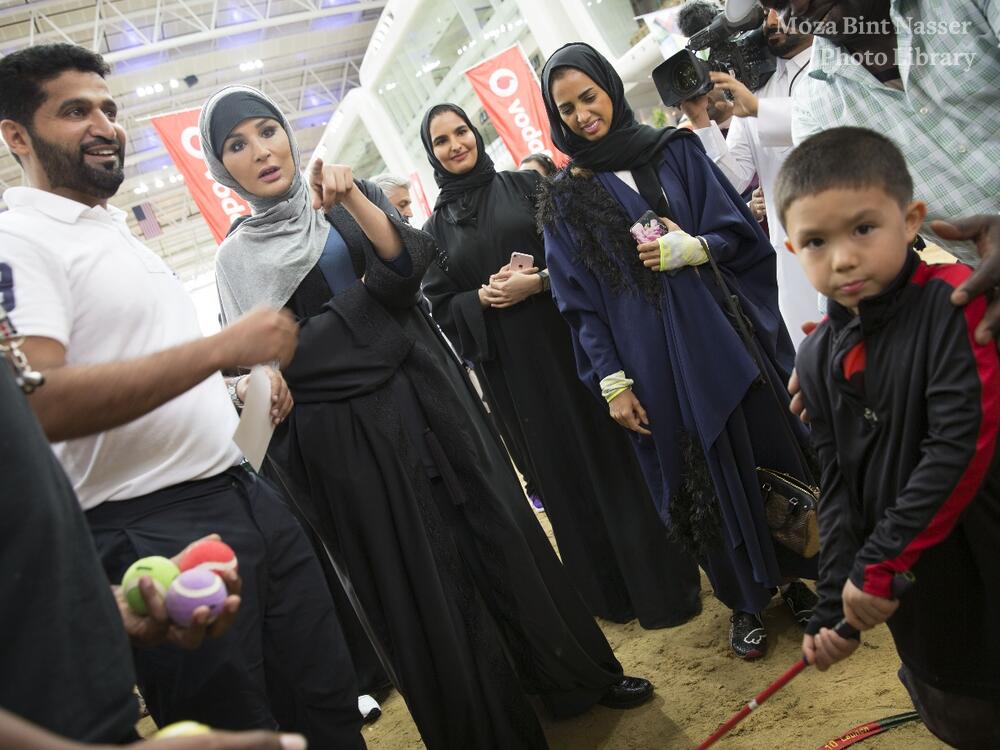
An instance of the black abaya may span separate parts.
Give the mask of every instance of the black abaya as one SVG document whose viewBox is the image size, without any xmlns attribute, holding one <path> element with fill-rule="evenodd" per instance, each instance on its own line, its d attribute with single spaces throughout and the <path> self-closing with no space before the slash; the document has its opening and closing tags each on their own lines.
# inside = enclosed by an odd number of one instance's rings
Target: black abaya
<svg viewBox="0 0 1000 750">
<path fill-rule="evenodd" d="M 637 617 L 644 628 L 678 625 L 696 613 L 699 605 L 699 575 L 695 561 L 667 538 L 624 430 L 609 417 L 607 407 L 586 390 L 577 375 L 570 332 L 549 294 L 537 294 L 508 309 L 482 309 L 478 289 L 517 251 L 533 255 L 537 266 L 545 269 L 544 246 L 534 224 L 534 197 L 540 178 L 535 172 L 501 172 L 489 184 L 464 197 L 460 220 L 448 205 L 437 208 L 425 226 L 449 257 L 446 269 L 434 264 L 425 276 L 424 291 L 432 303 L 432 313 L 466 360 L 472 361 L 505 440 L 535 482 L 549 515 L 563 563 L 593 614 L 621 623 Z"/>
<path fill-rule="evenodd" d="M 285 375 L 297 403 L 285 427 L 276 433 L 270 453 L 300 505 L 348 574 L 374 636 L 396 674 L 400 689 L 428 748 L 544 748 L 545 739 L 521 689 L 540 693 L 551 706 L 584 711 L 621 677 L 621 667 L 568 581 L 532 514 L 520 498 L 516 480 L 461 369 L 417 303 L 418 281 L 436 249 L 428 236 L 397 221 L 411 268 L 405 275 L 377 260 L 366 237 L 344 208 L 334 208 L 329 218 L 347 245 L 358 281 L 333 295 L 319 263 L 306 277 L 287 305 L 302 322 L 299 350 Z M 368 195 L 386 211 L 382 195 Z"/>
</svg>

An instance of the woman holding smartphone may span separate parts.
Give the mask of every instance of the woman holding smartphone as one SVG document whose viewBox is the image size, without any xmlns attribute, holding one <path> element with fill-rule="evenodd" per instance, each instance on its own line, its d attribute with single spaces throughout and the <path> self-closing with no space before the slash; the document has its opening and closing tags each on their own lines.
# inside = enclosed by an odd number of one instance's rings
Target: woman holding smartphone
<svg viewBox="0 0 1000 750">
<path fill-rule="evenodd" d="M 719 599 L 731 609 L 730 647 L 738 657 L 754 660 L 766 652 L 766 631 L 760 615 L 778 588 L 800 624 L 810 617 L 815 595 L 793 577 L 815 577 L 815 564 L 772 542 L 756 473 L 758 465 L 781 470 L 800 478 L 810 476 L 780 419 L 788 419 L 786 383 L 795 357 L 778 309 L 775 252 L 743 201 L 706 155 L 697 138 L 685 130 L 638 125 L 625 99 L 622 81 L 609 62 L 590 46 L 576 42 L 557 50 L 544 66 L 542 88 L 554 143 L 573 160 L 548 186 L 541 212 L 553 294 L 571 328 L 582 379 L 605 398 L 612 417 L 628 429 L 661 518 L 699 557 Z M 715 283 L 707 252 L 711 252 L 750 321 L 774 394 L 768 394 L 758 369 L 726 314 L 724 293 Z M 629 228 L 650 210 L 663 219 L 664 242 L 648 241 L 638 245 Z"/>
<path fill-rule="evenodd" d="M 524 473 L 532 478 L 550 519 L 563 563 L 594 615 L 621 623 L 637 618 L 644 628 L 669 627 L 690 619 L 700 608 L 698 571 L 694 560 L 666 538 L 625 432 L 607 418 L 606 409 L 578 380 L 569 330 L 549 294 L 544 246 L 535 224 L 536 194 L 543 179 L 534 171 L 496 173 L 481 136 L 458 106 L 442 103 L 428 110 L 422 125 L 423 142 L 441 192 L 434 211 L 424 228 L 438 241 L 442 256 L 425 275 L 424 290 L 432 305 L 432 313 L 465 360 L 472 363 L 510 451 Z"/>
</svg>

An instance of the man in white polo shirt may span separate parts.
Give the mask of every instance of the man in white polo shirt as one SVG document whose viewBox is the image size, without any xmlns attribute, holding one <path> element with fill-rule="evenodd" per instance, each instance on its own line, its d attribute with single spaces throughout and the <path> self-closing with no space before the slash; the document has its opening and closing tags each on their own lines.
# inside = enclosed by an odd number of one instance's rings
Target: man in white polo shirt
<svg viewBox="0 0 1000 750">
<path fill-rule="evenodd" d="M 10 188 L 3 196 L 10 210 L 0 216 L 0 289 L 3 305 L 24 340 L 22 349 L 48 382 L 29 399 L 85 510 L 106 574 L 114 582 L 137 557 L 173 553 L 191 539 L 216 531 L 237 551 L 243 585 L 241 611 L 231 632 L 191 653 L 165 647 L 136 652 L 137 681 L 158 724 L 191 718 L 221 728 L 282 727 L 302 731 L 315 747 L 363 748 L 354 675 L 325 581 L 303 531 L 272 487 L 240 466 L 241 454 L 231 440 L 238 419 L 219 370 L 276 360 L 286 364 L 294 352 L 297 330 L 290 316 L 274 310 L 257 310 L 215 336 L 202 339 L 192 303 L 166 265 L 131 234 L 123 212 L 106 204 L 123 180 L 124 132 L 104 76 L 110 71 L 100 56 L 73 45 L 46 45 L 17 52 L 0 59 L 0 133 L 24 171 L 27 187 Z"/>
</svg>

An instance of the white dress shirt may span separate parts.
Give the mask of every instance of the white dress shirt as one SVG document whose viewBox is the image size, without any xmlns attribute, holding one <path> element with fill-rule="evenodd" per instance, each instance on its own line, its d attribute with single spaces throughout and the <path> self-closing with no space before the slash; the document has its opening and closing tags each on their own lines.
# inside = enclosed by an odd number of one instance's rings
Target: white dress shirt
<svg viewBox="0 0 1000 750">
<path fill-rule="evenodd" d="M 51 193 L 29 187 L 14 187 L 3 193 L 9 210 L 0 215 L 0 272 L 12 282 L 4 295 L 5 306 L 20 335 L 53 339 L 65 346 L 67 365 L 97 364 L 142 357 L 202 336 L 192 301 L 163 260 L 143 245 L 129 230 L 124 212 L 114 207 L 91 207 Z M 186 481 L 211 477 L 240 462 L 241 456 L 232 439 L 238 420 L 220 373 L 216 373 L 202 383 L 133 422 L 99 434 L 58 443 L 52 447 L 69 475 L 84 510 L 110 500 L 125 500 Z"/>
<path fill-rule="evenodd" d="M 714 122 L 707 128 L 693 130 L 701 139 L 707 152 L 740 193 L 747 189 L 757 173 L 764 194 L 770 239 L 777 252 L 777 277 L 779 289 L 779 303 L 786 326 L 796 347 L 802 338 L 801 323 L 818 319 L 817 291 L 809 284 L 797 260 L 785 247 L 786 235 L 772 200 L 776 178 L 782 164 L 792 147 L 792 95 L 806 79 L 812 49 L 808 48 L 789 59 L 778 58 L 776 71 L 765 85 L 756 92 L 759 102 L 757 117 L 733 117 L 726 138 Z"/>
</svg>

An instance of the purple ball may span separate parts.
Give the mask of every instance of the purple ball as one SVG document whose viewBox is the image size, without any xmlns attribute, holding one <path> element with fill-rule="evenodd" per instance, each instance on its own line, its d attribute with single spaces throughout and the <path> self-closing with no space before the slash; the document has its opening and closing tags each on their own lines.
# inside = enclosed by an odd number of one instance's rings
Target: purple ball
<svg viewBox="0 0 1000 750">
<path fill-rule="evenodd" d="M 190 625 L 195 609 L 200 606 L 208 606 L 211 611 L 210 621 L 215 619 L 221 611 L 228 594 L 224 581 L 216 574 L 207 570 L 193 569 L 182 573 L 173 581 L 166 595 L 166 606 L 168 614 L 175 623 L 182 626 Z"/>
</svg>

